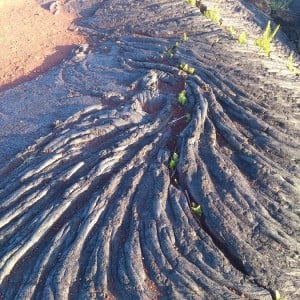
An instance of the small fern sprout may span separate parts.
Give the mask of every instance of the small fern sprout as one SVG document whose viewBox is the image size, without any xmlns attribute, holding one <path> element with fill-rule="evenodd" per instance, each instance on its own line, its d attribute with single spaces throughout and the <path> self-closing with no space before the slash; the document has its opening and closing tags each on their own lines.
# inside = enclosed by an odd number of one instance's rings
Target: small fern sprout
<svg viewBox="0 0 300 300">
<path fill-rule="evenodd" d="M 187 42 L 189 38 L 188 37 L 186 33 L 184 31 L 183 36 L 182 42 L 183 40 L 183 42 Z"/>
<path fill-rule="evenodd" d="M 294 52 L 291 52 L 291 53 L 288 58 L 287 63 L 287 67 L 289 71 L 294 72 L 296 71 L 296 69 L 293 62 L 294 56 Z"/>
<path fill-rule="evenodd" d="M 195 68 L 191 67 L 190 68 L 188 64 L 180 64 L 180 69 L 185 72 L 189 74 L 194 74 L 195 72 Z"/>
<path fill-rule="evenodd" d="M 186 122 L 190 122 L 191 120 L 191 114 L 190 113 L 186 113 L 185 116 Z"/>
<path fill-rule="evenodd" d="M 187 0 L 186 2 L 192 6 L 196 6 L 196 0 Z"/>
<path fill-rule="evenodd" d="M 180 92 L 178 96 L 178 100 L 179 104 L 183 106 L 185 105 L 187 101 L 186 90 L 184 90 Z"/>
<path fill-rule="evenodd" d="M 204 11 L 204 16 L 205 16 L 215 23 L 219 25 L 220 27 L 222 24 L 222 20 L 220 16 L 220 8 L 217 6 L 213 7 L 212 9 L 208 9 Z"/>
<path fill-rule="evenodd" d="M 269 57 L 272 50 L 272 46 L 271 44 L 280 27 L 280 25 L 277 25 L 273 32 L 271 28 L 271 21 L 268 21 L 267 25 L 262 37 L 257 39 L 256 40 L 255 42 L 257 46 L 258 46 L 262 49 L 265 54 L 265 55 Z"/>
<path fill-rule="evenodd" d="M 175 152 L 174 152 L 171 160 L 169 164 L 169 167 L 174 170 L 176 167 L 179 159 L 179 155 Z"/>
<path fill-rule="evenodd" d="M 194 213 L 200 217 L 204 214 L 203 213 L 201 206 L 196 204 L 197 203 L 193 202 L 192 201 L 191 208 Z"/>
<path fill-rule="evenodd" d="M 236 33 L 237 33 L 233 26 L 229 26 L 231 27 L 227 27 L 227 31 L 229 32 L 232 37 L 235 37 Z"/>
<path fill-rule="evenodd" d="M 242 31 L 238 38 L 238 43 L 241 44 L 246 44 L 247 42 L 247 34 L 244 30 L 243 33 Z"/>
</svg>

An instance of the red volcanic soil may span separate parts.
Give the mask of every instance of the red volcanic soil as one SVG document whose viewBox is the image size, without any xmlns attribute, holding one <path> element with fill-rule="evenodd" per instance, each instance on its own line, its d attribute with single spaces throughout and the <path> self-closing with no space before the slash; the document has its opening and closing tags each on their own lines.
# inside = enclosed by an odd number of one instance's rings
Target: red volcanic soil
<svg viewBox="0 0 300 300">
<path fill-rule="evenodd" d="M 76 31 L 76 26 L 72 23 L 76 19 L 76 15 L 63 11 L 62 4 L 59 13 L 55 14 L 42 7 L 34 0 L 0 0 L 0 90 L 6 89 L 26 80 L 31 79 L 55 65 L 68 55 L 74 45 L 84 43 L 86 39 Z"/>
</svg>

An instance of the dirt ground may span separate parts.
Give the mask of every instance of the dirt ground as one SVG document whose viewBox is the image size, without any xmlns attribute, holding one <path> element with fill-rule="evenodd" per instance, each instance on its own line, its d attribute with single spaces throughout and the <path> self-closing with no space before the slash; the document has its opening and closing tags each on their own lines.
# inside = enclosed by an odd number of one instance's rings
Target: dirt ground
<svg viewBox="0 0 300 300">
<path fill-rule="evenodd" d="M 86 39 L 77 32 L 74 21 L 78 16 L 74 13 L 67 13 L 63 8 L 64 0 L 51 2 L 58 2 L 60 9 L 58 14 L 53 10 L 49 9 L 49 4 L 43 7 L 34 0 L 0 0 L 0 63 L 1 67 L 0 72 L 0 91 L 14 86 L 20 83 L 33 78 L 47 70 L 58 63 L 67 56 L 74 45 L 84 43 Z M 264 4 L 266 1 L 256 1 L 256 4 L 260 3 Z"/>
<path fill-rule="evenodd" d="M 33 78 L 55 65 L 68 55 L 74 45 L 84 43 L 86 39 L 76 31 L 76 28 L 73 22 L 77 15 L 65 12 L 59 5 L 60 10 L 55 10 L 53 5 L 50 10 L 48 6 L 42 7 L 34 0 L 0 0 L 0 90 L 4 90 L 17 84 Z"/>
</svg>

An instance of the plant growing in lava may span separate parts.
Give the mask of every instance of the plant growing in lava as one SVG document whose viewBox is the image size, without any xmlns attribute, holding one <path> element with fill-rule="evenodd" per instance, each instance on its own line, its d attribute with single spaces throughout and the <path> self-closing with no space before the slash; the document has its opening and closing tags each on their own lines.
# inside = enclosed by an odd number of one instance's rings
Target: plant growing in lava
<svg viewBox="0 0 300 300">
<path fill-rule="evenodd" d="M 178 97 L 178 101 L 180 105 L 184 106 L 187 100 L 186 91 L 187 90 L 183 90 L 179 93 Z"/>
<path fill-rule="evenodd" d="M 201 206 L 196 204 L 197 203 L 192 202 L 191 204 L 191 208 L 194 213 L 200 217 L 204 214 L 203 213 Z"/>
<path fill-rule="evenodd" d="M 174 170 L 176 168 L 179 158 L 178 154 L 175 152 L 174 152 L 171 160 L 169 164 L 169 167 Z"/>
<path fill-rule="evenodd" d="M 196 6 L 196 0 L 187 0 L 186 2 L 192 6 Z"/>
<path fill-rule="evenodd" d="M 239 35 L 238 39 L 238 43 L 241 44 L 246 44 L 247 42 L 247 33 L 244 31 Z"/>
<path fill-rule="evenodd" d="M 188 64 L 180 64 L 180 69 L 189 74 L 194 74 L 195 72 L 195 68 L 191 67 L 190 68 Z"/>
<path fill-rule="evenodd" d="M 219 25 L 220 27 L 222 24 L 222 20 L 220 16 L 220 8 L 217 6 L 216 6 L 211 9 L 206 9 L 204 12 L 204 16 L 205 16 L 215 23 Z"/>
<path fill-rule="evenodd" d="M 228 32 L 229 32 L 232 37 L 234 37 L 236 34 L 237 33 L 233 26 L 228 27 L 226 28 Z"/>
<path fill-rule="evenodd" d="M 169 56 L 169 58 L 173 58 L 178 46 L 177 43 L 178 43 L 177 41 L 175 45 L 170 47 L 163 52 Z"/>
<path fill-rule="evenodd" d="M 287 63 L 287 67 L 289 71 L 294 72 L 296 69 L 293 63 L 294 53 L 295 52 L 291 52 L 291 53 L 288 58 Z"/>
<path fill-rule="evenodd" d="M 270 56 L 271 50 L 272 52 L 272 47 L 271 42 L 272 44 L 273 39 L 278 31 L 280 27 L 280 25 L 277 25 L 273 32 L 271 28 L 271 21 L 268 21 L 267 25 L 262 37 L 257 39 L 256 40 L 255 42 L 257 46 L 258 46 L 262 49 L 266 56 Z"/>
<path fill-rule="evenodd" d="M 184 31 L 182 41 L 185 42 L 189 41 L 188 40 L 188 37 L 186 33 Z"/>
<path fill-rule="evenodd" d="M 181 40 L 180 41 L 176 41 L 174 45 L 166 49 L 164 52 L 166 54 L 171 58 L 173 58 L 175 53 L 177 49 L 180 45 L 181 43 L 186 42 L 188 41 L 188 37 L 186 33 L 183 33 L 183 36 Z"/>
<path fill-rule="evenodd" d="M 190 113 L 186 113 L 185 116 L 186 122 L 190 122 L 191 120 L 191 114 Z"/>
</svg>

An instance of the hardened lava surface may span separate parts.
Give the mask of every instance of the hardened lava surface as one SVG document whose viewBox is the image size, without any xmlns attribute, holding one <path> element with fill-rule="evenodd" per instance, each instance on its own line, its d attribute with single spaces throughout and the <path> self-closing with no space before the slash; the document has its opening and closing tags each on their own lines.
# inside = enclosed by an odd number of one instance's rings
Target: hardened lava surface
<svg viewBox="0 0 300 300">
<path fill-rule="evenodd" d="M 276 41 L 271 58 L 264 57 L 254 46 L 241 46 L 224 30 L 203 16 L 198 8 L 189 6 L 185 1 L 88 1 L 83 4 L 76 0 L 65 3 L 82 14 L 79 27 L 90 36 L 90 45 L 79 47 L 62 65 L 25 85 L 33 88 L 51 81 L 47 89 L 55 95 L 59 86 L 66 99 L 89 97 L 95 102 L 62 121 L 55 121 L 49 131 L 0 169 L 0 298 L 9 299 L 273 299 L 276 289 L 286 299 L 295 299 L 300 296 L 299 245 L 299 122 L 299 78 L 287 70 L 283 57 L 288 51 L 284 42 Z M 255 20 L 265 21 L 256 10 L 240 1 L 228 1 L 221 5 L 225 22 L 250 29 L 253 35 L 263 32 Z M 191 75 L 179 69 L 180 64 L 187 64 L 196 70 Z M 187 102 L 183 105 L 178 104 L 178 94 L 186 89 Z M 175 151 L 180 158 L 175 168 L 170 167 L 170 161 Z M 190 38 L 174 47 L 182 38 L 184 32 Z M 194 207 L 199 205 L 203 214 L 196 213 Z M 169 56 L 167 49 L 174 49 L 173 57 Z"/>
</svg>

